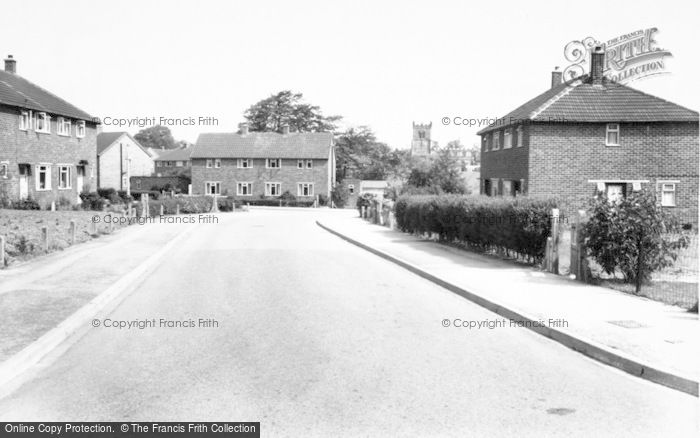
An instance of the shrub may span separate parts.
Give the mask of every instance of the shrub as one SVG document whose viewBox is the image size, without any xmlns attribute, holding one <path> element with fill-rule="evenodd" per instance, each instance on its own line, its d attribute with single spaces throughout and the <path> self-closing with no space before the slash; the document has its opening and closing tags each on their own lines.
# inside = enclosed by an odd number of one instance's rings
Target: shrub
<svg viewBox="0 0 700 438">
<path fill-rule="evenodd" d="M 101 211 L 105 206 L 107 201 L 96 192 L 81 192 L 80 196 L 82 203 L 82 209 L 88 210 Z"/>
<path fill-rule="evenodd" d="M 680 228 L 677 218 L 667 213 L 658 203 L 654 194 L 649 190 L 631 193 L 628 197 L 611 203 L 603 193 L 591 201 L 591 216 L 582 229 L 584 241 L 589 255 L 593 257 L 606 273 L 613 274 L 618 268 L 623 275 L 625 282 L 635 284 L 635 293 L 640 293 L 642 284 L 650 279 L 652 272 L 671 266 L 676 259 L 678 250 L 687 247 L 689 241 L 688 236 L 677 234 L 673 238 L 671 233 L 678 233 Z"/>
<path fill-rule="evenodd" d="M 348 200 L 348 196 L 345 190 L 338 186 L 336 186 L 331 193 L 331 197 L 332 201 L 336 208 L 344 208 Z"/>
<path fill-rule="evenodd" d="M 31 198 L 27 198 L 25 199 L 17 200 L 12 202 L 12 208 L 18 210 L 40 210 L 40 206 L 37 201 Z"/>
<path fill-rule="evenodd" d="M 319 194 L 318 197 L 319 205 L 322 206 L 326 206 L 328 203 L 328 196 L 327 196 L 323 194 Z"/>
<path fill-rule="evenodd" d="M 474 195 L 413 195 L 400 197 L 395 205 L 395 215 L 399 228 L 405 232 L 418 233 L 437 233 L 441 240 L 464 243 L 483 250 L 494 249 L 514 251 L 535 261 L 540 261 L 544 257 L 547 238 L 550 230 L 550 216 L 552 208 L 556 208 L 557 202 L 553 199 L 534 199 L 525 197 L 511 198 L 497 198 Z"/>
</svg>

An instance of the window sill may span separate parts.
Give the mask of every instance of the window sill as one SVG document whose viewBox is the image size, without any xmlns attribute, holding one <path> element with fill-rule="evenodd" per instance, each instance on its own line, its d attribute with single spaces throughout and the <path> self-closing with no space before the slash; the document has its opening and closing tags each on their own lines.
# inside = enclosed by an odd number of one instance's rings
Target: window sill
<svg viewBox="0 0 700 438">
<path fill-rule="evenodd" d="M 618 144 L 607 144 L 606 142 L 605 146 L 608 147 L 619 147 L 622 145 Z"/>
<path fill-rule="evenodd" d="M 49 131 L 43 131 L 35 130 L 34 132 L 38 133 L 39 134 L 49 134 L 50 136 L 51 132 Z"/>
<path fill-rule="evenodd" d="M 49 192 L 53 190 L 50 188 L 43 188 L 45 189 L 36 188 L 35 191 L 40 192 Z"/>
<path fill-rule="evenodd" d="M 71 137 L 71 135 L 69 134 L 63 134 L 59 133 L 56 135 L 63 137 Z"/>
<path fill-rule="evenodd" d="M 59 187 L 58 190 L 72 190 L 72 187 L 67 187 L 63 188 Z"/>
</svg>

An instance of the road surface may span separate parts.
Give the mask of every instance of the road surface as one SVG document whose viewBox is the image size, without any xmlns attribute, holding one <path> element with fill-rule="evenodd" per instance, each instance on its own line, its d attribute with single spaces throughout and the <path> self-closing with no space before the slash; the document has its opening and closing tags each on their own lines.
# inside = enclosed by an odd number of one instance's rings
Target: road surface
<svg viewBox="0 0 700 438">
<path fill-rule="evenodd" d="M 85 328 L 66 351 L 50 360 L 41 371 L 0 402 L 0 421 L 261 421 L 262 436 L 322 437 L 337 436 L 603 436 L 626 437 L 693 436 L 697 428 L 697 398 L 641 380 L 597 363 L 524 328 L 468 329 L 442 326 L 443 319 L 492 320 L 499 317 L 403 269 L 351 245 L 316 226 L 317 216 L 349 212 L 261 209 L 245 213 L 223 214 L 218 224 L 198 225 L 118 307 L 98 316 L 102 326 Z M 194 323 L 197 327 L 114 328 L 103 325 L 164 319 L 166 325 Z"/>
</svg>

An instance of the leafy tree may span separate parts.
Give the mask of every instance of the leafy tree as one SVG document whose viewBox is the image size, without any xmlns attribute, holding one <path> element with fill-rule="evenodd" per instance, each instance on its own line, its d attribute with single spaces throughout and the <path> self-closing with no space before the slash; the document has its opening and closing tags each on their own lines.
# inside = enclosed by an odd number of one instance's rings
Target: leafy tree
<svg viewBox="0 0 700 438">
<path fill-rule="evenodd" d="M 397 160 L 390 148 L 384 143 L 378 141 L 373 131 L 364 125 L 356 128 L 351 128 L 338 136 L 336 140 L 337 180 L 341 181 L 347 177 L 354 177 L 367 180 L 384 180 L 390 173 L 392 162 Z"/>
<path fill-rule="evenodd" d="M 323 116 L 320 107 L 302 102 L 303 97 L 302 93 L 294 93 L 288 90 L 284 90 L 254 104 L 246 110 L 244 116 L 248 122 L 250 131 L 267 132 L 282 132 L 283 125 L 288 125 L 291 131 L 304 132 L 333 132 L 337 129 L 335 123 L 340 120 L 341 116 Z"/>
<path fill-rule="evenodd" d="M 147 148 L 150 147 L 156 149 L 174 149 L 178 147 L 178 144 L 173 137 L 169 128 L 160 125 L 156 125 L 151 127 L 145 128 L 139 131 L 134 137 L 142 146 Z"/>
<path fill-rule="evenodd" d="M 688 246 L 689 240 L 687 236 L 670 234 L 680 230 L 677 219 L 667 213 L 657 202 L 654 193 L 647 190 L 633 193 L 624 199 L 611 201 L 602 193 L 591 202 L 591 216 L 582 229 L 587 251 L 608 274 L 613 274 L 618 268 L 622 273 L 626 282 L 635 284 L 635 292 L 639 294 L 643 283 L 650 279 L 652 272 L 671 266 L 677 257 L 677 251 Z"/>
<path fill-rule="evenodd" d="M 418 160 L 414 161 L 407 183 L 405 190 L 414 193 L 432 193 L 437 194 L 444 193 L 465 194 L 469 191 L 462 177 L 459 163 L 450 155 L 449 150 L 447 148 L 438 150 L 436 155 L 429 160 Z M 414 190 L 417 188 L 422 190 Z"/>
</svg>

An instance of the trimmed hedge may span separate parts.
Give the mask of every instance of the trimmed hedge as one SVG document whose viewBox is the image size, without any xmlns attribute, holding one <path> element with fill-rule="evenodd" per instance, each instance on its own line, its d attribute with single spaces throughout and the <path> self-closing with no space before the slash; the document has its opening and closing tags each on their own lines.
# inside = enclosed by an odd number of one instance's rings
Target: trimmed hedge
<svg viewBox="0 0 700 438">
<path fill-rule="evenodd" d="M 418 233 L 437 233 L 441 240 L 461 243 L 484 250 L 501 250 L 514 251 L 535 261 L 541 261 L 545 254 L 546 241 L 549 234 L 551 223 L 550 217 L 552 208 L 556 208 L 557 202 L 553 199 L 537 199 L 524 197 L 510 198 L 501 198 L 473 195 L 416 195 L 400 197 L 395 206 L 395 215 L 398 226 L 403 232 Z"/>
</svg>

